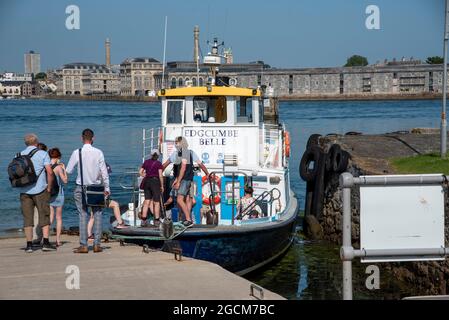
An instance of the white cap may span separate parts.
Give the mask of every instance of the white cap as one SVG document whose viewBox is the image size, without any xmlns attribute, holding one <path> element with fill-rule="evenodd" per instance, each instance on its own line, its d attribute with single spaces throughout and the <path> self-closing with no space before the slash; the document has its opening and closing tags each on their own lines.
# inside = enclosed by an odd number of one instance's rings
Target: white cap
<svg viewBox="0 0 449 320">
<path fill-rule="evenodd" d="M 159 157 L 160 155 L 160 154 L 159 150 L 155 149 L 151 150 L 151 156 L 155 155 L 156 153 Z"/>
</svg>

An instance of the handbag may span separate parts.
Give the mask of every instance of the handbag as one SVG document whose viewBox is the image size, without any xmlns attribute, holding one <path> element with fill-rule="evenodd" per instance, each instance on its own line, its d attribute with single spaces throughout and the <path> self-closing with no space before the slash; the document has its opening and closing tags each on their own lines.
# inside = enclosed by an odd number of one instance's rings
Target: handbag
<svg viewBox="0 0 449 320">
<path fill-rule="evenodd" d="M 94 185 L 86 186 L 84 185 L 83 174 L 82 156 L 81 149 L 79 149 L 79 160 L 80 166 L 81 184 L 83 196 L 82 198 L 85 206 L 92 207 L 106 207 L 105 194 L 105 187 L 102 185 Z"/>
</svg>

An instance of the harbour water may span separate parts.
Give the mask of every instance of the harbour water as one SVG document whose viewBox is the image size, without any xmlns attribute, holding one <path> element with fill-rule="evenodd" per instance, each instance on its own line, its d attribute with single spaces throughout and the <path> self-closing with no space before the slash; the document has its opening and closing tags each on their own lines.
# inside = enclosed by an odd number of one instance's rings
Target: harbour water
<svg viewBox="0 0 449 320">
<path fill-rule="evenodd" d="M 158 104 L 148 103 L 118 103 L 114 102 L 3 100 L 0 103 L 0 135 L 2 139 L 2 150 L 0 157 L 0 237 L 17 234 L 16 230 L 22 226 L 22 220 L 17 193 L 11 188 L 7 176 L 7 165 L 14 155 L 24 149 L 23 138 L 24 134 L 34 131 L 48 147 L 59 147 L 63 155 L 63 162 L 67 162 L 71 152 L 81 145 L 80 132 L 87 127 L 94 129 L 96 136 L 95 145 L 103 150 L 107 161 L 112 167 L 111 181 L 113 198 L 125 205 L 131 197 L 119 187 L 119 179 L 122 172 L 137 169 L 141 160 L 142 146 L 142 129 L 160 126 L 160 109 Z M 344 133 L 354 131 L 370 134 L 407 130 L 414 127 L 439 127 L 440 102 L 435 100 L 422 100 L 418 101 L 390 101 L 356 102 L 352 101 L 324 102 L 281 102 L 280 113 L 281 119 L 286 123 L 292 139 L 291 184 L 303 208 L 304 202 L 305 183 L 299 178 L 298 167 L 308 137 L 312 134 Z M 290 299 L 340 299 L 341 265 L 338 254 L 338 247 L 324 242 L 308 242 L 298 235 L 295 243 L 283 259 L 263 270 L 247 277 L 263 286 Z M 414 294 L 411 288 L 404 288 L 387 274 L 382 279 L 382 291 L 371 292 L 364 288 L 365 276 L 363 266 L 357 265 L 354 272 L 355 280 L 356 298 L 397 298 L 397 295 Z M 77 214 L 71 196 L 75 177 L 71 177 L 66 193 L 68 195 L 63 215 L 65 227 L 77 225 Z"/>
</svg>

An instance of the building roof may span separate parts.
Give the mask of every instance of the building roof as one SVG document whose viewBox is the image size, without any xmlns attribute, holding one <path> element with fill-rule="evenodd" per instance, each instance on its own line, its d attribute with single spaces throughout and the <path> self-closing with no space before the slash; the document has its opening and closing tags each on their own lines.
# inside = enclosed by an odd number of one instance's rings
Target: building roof
<svg viewBox="0 0 449 320">
<path fill-rule="evenodd" d="M 149 57 L 138 57 L 136 58 L 128 58 L 123 61 L 122 64 L 133 63 L 159 63 L 161 62 L 153 58 Z"/>
<path fill-rule="evenodd" d="M 101 65 L 94 63 L 75 62 L 73 63 L 66 64 L 61 68 L 66 69 L 79 69 L 83 68 L 88 69 L 103 69 L 107 67 L 105 65 Z"/>
<path fill-rule="evenodd" d="M 0 83 L 3 87 L 12 86 L 20 86 L 25 83 L 27 82 L 30 83 L 27 81 L 0 81 Z"/>
</svg>

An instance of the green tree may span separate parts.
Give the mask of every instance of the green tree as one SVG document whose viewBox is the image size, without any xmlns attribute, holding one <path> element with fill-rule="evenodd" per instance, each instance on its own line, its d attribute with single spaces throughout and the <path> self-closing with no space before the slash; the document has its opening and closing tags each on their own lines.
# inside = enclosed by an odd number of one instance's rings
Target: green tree
<svg viewBox="0 0 449 320">
<path fill-rule="evenodd" d="M 354 55 L 347 59 L 347 62 L 345 66 L 346 67 L 363 66 L 367 66 L 368 65 L 368 61 L 367 58 L 359 55 Z"/>
<path fill-rule="evenodd" d="M 46 80 L 47 76 L 46 73 L 42 72 L 39 73 L 35 75 L 35 80 Z"/>
<path fill-rule="evenodd" d="M 434 56 L 432 57 L 428 57 L 426 61 L 427 64 L 443 64 L 444 62 L 444 61 L 443 57 L 438 56 Z"/>
</svg>

